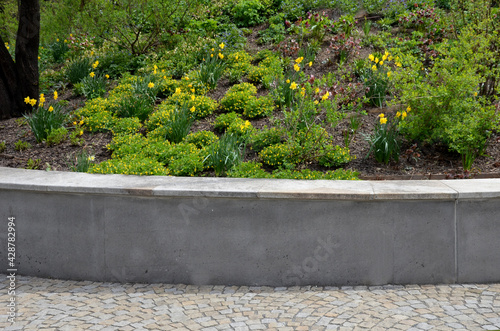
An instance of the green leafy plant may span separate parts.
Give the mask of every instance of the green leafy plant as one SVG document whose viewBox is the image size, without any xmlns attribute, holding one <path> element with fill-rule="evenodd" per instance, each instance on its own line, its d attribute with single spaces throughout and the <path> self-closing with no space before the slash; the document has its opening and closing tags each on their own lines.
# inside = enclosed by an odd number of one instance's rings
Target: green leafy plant
<svg viewBox="0 0 500 331">
<path fill-rule="evenodd" d="M 187 103 L 184 103 L 176 108 L 170 115 L 166 121 L 164 127 L 166 131 L 165 139 L 173 143 L 179 143 L 188 135 L 194 120 L 192 114 L 195 110 L 193 108 L 189 109 Z"/>
<path fill-rule="evenodd" d="M 6 149 L 6 143 L 5 141 L 1 141 L 0 144 L 0 153 L 3 153 Z"/>
<path fill-rule="evenodd" d="M 238 136 L 231 134 L 224 134 L 219 140 L 208 147 L 208 155 L 205 160 L 207 166 L 214 169 L 216 176 L 224 176 L 229 169 L 241 162 L 244 145 L 239 140 Z"/>
<path fill-rule="evenodd" d="M 63 62 L 65 56 L 69 50 L 67 43 L 65 41 L 57 39 L 57 40 L 49 45 L 49 48 L 51 52 L 52 58 L 54 62 L 55 63 L 59 63 Z"/>
<path fill-rule="evenodd" d="M 194 144 L 197 148 L 202 148 L 210 145 L 215 143 L 220 139 L 213 132 L 204 130 L 203 131 L 199 131 L 195 133 L 190 133 L 186 138 L 186 142 Z"/>
<path fill-rule="evenodd" d="M 136 117 L 141 121 L 145 120 L 153 110 L 153 105 L 150 98 L 146 95 L 132 95 L 130 96 L 124 96 L 117 106 L 114 110 L 116 116 L 126 118 Z"/>
<path fill-rule="evenodd" d="M 107 84 L 105 76 L 92 72 L 80 81 L 81 86 L 81 91 L 84 96 L 88 99 L 94 99 L 103 96 L 106 92 L 106 88 Z"/>
<path fill-rule="evenodd" d="M 67 115 L 63 112 L 62 107 L 58 104 L 50 105 L 49 107 L 45 107 L 45 97 L 41 93 L 38 106 L 35 107 L 37 100 L 28 98 L 30 97 L 25 98 L 25 102 L 31 104 L 35 109 L 28 115 L 24 115 L 34 135 L 37 142 L 40 142 L 46 140 L 48 135 L 54 130 L 63 127 L 67 120 Z"/>
<path fill-rule="evenodd" d="M 32 158 L 28 159 L 26 169 L 35 170 L 40 169 L 41 161 L 41 159 L 30 159 Z"/>
<path fill-rule="evenodd" d="M 76 172 L 88 172 L 89 168 L 93 165 L 96 157 L 90 154 L 84 149 L 75 155 L 72 163 L 70 166 L 71 171 Z"/>
<path fill-rule="evenodd" d="M 373 152 L 375 158 L 377 162 L 388 164 L 391 159 L 397 162 L 399 160 L 400 146 L 400 142 L 399 131 L 394 123 L 387 123 L 387 119 L 383 114 L 379 114 L 379 122 L 375 126 L 374 133 L 370 136 L 364 138 L 370 143 L 370 149 L 367 155 L 367 157 Z"/>
<path fill-rule="evenodd" d="M 16 151 L 21 151 L 26 150 L 32 147 L 30 143 L 24 141 L 18 140 L 19 141 L 15 142 L 14 147 Z"/>
<path fill-rule="evenodd" d="M 200 65 L 196 78 L 204 84 L 205 84 L 210 91 L 216 88 L 218 82 L 223 75 L 227 67 L 227 65 L 224 59 L 223 49 L 225 46 L 222 42 L 216 52 L 215 47 L 205 53 L 202 63 Z"/>
<path fill-rule="evenodd" d="M 66 71 L 66 75 L 70 83 L 74 85 L 81 82 L 84 78 L 88 76 L 91 66 L 91 61 L 87 58 L 80 58 L 82 59 L 75 60 L 68 64 Z"/>
<path fill-rule="evenodd" d="M 263 22 L 264 18 L 262 15 L 264 10 L 264 6 L 260 2 L 259 0 L 241 0 L 234 6 L 233 11 L 233 16 L 235 21 L 238 26 L 243 27 L 248 27 L 256 25 Z"/>
<path fill-rule="evenodd" d="M 64 127 L 59 127 L 61 128 L 53 129 L 47 136 L 46 141 L 48 146 L 51 146 L 59 144 L 66 140 L 68 134 L 68 130 Z"/>
</svg>

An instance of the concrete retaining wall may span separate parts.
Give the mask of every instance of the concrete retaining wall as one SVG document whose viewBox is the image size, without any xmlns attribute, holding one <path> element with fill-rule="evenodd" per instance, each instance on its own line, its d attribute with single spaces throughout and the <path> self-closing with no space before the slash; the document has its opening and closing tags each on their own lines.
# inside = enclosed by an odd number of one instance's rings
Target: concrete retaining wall
<svg viewBox="0 0 500 331">
<path fill-rule="evenodd" d="M 7 269 L 7 219 L 15 216 L 16 228 L 16 261 L 18 274 L 66 279 L 129 282 L 285 286 L 294 285 L 357 285 L 453 283 L 474 282 L 500 282 L 500 179 L 438 181 L 314 181 L 157 177 L 145 177 L 114 175 L 99 175 L 0 168 L 0 263 L 2 270 Z"/>
</svg>

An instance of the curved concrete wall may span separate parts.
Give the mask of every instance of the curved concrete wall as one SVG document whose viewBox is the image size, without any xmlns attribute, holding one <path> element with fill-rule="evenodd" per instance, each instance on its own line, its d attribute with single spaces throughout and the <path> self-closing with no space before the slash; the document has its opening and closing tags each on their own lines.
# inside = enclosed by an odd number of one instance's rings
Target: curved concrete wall
<svg viewBox="0 0 500 331">
<path fill-rule="evenodd" d="M 99 175 L 0 168 L 0 265 L 7 270 L 7 219 L 14 216 L 16 221 L 16 263 L 19 274 L 66 279 L 129 282 L 287 286 L 292 285 L 356 285 L 492 282 L 500 282 L 500 179 L 437 181 L 315 181 L 158 177 L 145 177 L 114 175 Z"/>
</svg>

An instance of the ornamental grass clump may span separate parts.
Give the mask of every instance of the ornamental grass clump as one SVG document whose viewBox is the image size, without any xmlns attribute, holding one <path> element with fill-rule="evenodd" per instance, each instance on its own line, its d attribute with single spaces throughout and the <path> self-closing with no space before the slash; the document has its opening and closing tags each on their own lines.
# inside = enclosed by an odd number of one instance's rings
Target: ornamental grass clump
<svg viewBox="0 0 500 331">
<path fill-rule="evenodd" d="M 170 115 L 167 119 L 164 127 L 166 130 L 165 139 L 173 143 L 178 143 L 182 141 L 189 133 L 192 125 L 194 121 L 193 113 L 195 112 L 195 107 L 188 108 L 188 103 L 181 104 L 183 105 L 178 105 L 174 111 Z"/>
<path fill-rule="evenodd" d="M 205 159 L 205 163 L 208 167 L 213 168 L 217 177 L 224 176 L 234 166 L 240 163 L 243 157 L 244 152 L 244 144 L 240 143 L 238 135 L 227 133 L 222 136 L 219 141 L 212 144 L 207 149 L 209 154 Z"/>
<path fill-rule="evenodd" d="M 218 49 L 212 48 L 207 52 L 205 54 L 202 62 L 197 73 L 197 79 L 205 84 L 209 90 L 215 89 L 219 80 L 223 75 L 227 67 L 227 63 L 224 59 L 225 55 L 223 54 L 223 50 L 225 46 L 224 43 L 218 44 Z"/>
</svg>

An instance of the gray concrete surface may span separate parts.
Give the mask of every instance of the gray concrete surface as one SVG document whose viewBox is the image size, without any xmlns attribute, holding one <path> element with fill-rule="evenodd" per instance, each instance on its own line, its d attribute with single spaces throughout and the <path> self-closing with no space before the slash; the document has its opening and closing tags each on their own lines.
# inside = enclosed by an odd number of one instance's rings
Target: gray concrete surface
<svg viewBox="0 0 500 331">
<path fill-rule="evenodd" d="M 359 182 L 353 181 L 312 181 L 156 177 L 79 174 L 0 168 L 0 220 L 16 217 L 16 262 L 21 275 L 80 280 L 128 282 L 152 282 L 223 285 L 268 285 L 272 286 L 323 285 L 434 284 L 464 282 L 500 282 L 500 180 Z M 0 247 L 7 247 L 7 226 L 0 227 Z M 0 254 L 0 265 L 7 265 L 6 254 Z"/>
</svg>

